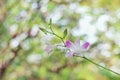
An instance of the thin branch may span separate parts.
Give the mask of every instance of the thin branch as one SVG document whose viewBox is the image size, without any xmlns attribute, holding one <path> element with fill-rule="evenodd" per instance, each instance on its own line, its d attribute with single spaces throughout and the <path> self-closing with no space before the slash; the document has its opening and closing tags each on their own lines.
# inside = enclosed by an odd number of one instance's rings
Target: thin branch
<svg viewBox="0 0 120 80">
<path fill-rule="evenodd" d="M 14 55 L 12 58 L 7 61 L 2 63 L 0 69 L 0 80 L 2 80 L 3 77 L 7 69 L 12 63 L 16 57 L 18 53 L 21 48 L 20 45 L 16 50 L 12 50 L 12 51 Z"/>
<path fill-rule="evenodd" d="M 52 32 L 50 32 L 46 30 L 46 32 L 54 35 L 60 39 L 61 39 L 62 43 L 63 42 L 65 48 L 65 43 L 63 39 L 63 38 Z"/>
<path fill-rule="evenodd" d="M 81 57 L 88 61 L 92 63 L 97 66 L 109 71 L 114 73 L 115 74 L 119 75 L 120 77 L 120 73 L 118 73 L 107 68 L 100 65 L 89 59 L 85 57 Z"/>
<path fill-rule="evenodd" d="M 14 50 L 13 48 L 11 51 L 14 55 L 12 58 L 7 61 L 2 61 L 2 64 L 0 64 L 0 80 L 2 80 L 5 73 L 8 67 L 10 66 L 17 56 L 19 51 L 21 50 L 21 48 L 20 44 L 19 44 L 17 48 L 17 49 Z M 28 34 L 28 36 L 19 43 L 23 42 L 25 39 L 26 39 L 33 36 L 30 35 L 30 31 L 32 30 L 29 30 L 25 32 L 29 33 Z M 17 35 L 13 37 L 13 35 L 8 42 L 9 44 L 10 43 L 10 40 L 15 39 L 13 38 L 17 37 L 18 33 Z M 5 49 L 3 49 L 3 53 L 5 53 L 4 50 L 8 48 L 5 47 Z M 9 47 L 9 45 L 8 43 L 7 47 Z"/>
</svg>

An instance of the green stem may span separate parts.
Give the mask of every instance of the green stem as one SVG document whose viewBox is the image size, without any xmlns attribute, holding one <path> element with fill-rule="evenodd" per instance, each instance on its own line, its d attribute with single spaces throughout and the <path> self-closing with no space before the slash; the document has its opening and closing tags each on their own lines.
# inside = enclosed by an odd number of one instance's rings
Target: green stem
<svg viewBox="0 0 120 80">
<path fill-rule="evenodd" d="M 88 61 L 104 69 L 114 73 L 120 76 L 120 73 L 118 73 L 109 69 L 98 64 L 87 58 L 85 57 L 81 57 Z"/>
<path fill-rule="evenodd" d="M 50 32 L 46 30 L 46 32 L 54 35 L 60 39 L 61 39 L 61 40 L 63 43 L 65 47 L 65 43 L 62 37 L 59 36 L 52 31 L 53 32 Z"/>
<path fill-rule="evenodd" d="M 65 43 L 63 39 L 63 38 L 54 33 L 52 34 L 54 35 L 60 39 L 61 39 L 62 43 L 63 41 L 63 43 L 65 47 Z"/>
<path fill-rule="evenodd" d="M 54 32 L 52 28 L 50 24 L 50 29 L 52 32 L 53 34 Z"/>
<path fill-rule="evenodd" d="M 53 29 L 52 28 L 50 24 L 50 30 L 52 31 L 53 35 L 54 35 L 59 38 L 60 38 L 64 45 L 65 47 L 65 43 L 63 39 L 63 38 L 54 33 Z"/>
</svg>

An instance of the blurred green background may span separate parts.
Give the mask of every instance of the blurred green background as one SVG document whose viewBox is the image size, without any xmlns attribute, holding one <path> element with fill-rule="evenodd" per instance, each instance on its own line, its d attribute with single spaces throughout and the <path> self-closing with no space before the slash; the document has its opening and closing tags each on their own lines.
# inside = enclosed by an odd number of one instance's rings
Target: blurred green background
<svg viewBox="0 0 120 80">
<path fill-rule="evenodd" d="M 74 57 L 72 58 L 65 58 L 65 54 L 62 50 L 56 49 L 50 57 L 44 50 L 46 42 L 55 43 L 59 43 L 59 39 L 49 34 L 46 35 L 38 29 L 41 27 L 48 29 L 48 22 L 51 17 L 53 21 L 53 28 L 56 33 L 61 36 L 65 28 L 68 28 L 69 33 L 66 40 L 76 41 L 74 40 L 79 37 L 82 41 L 89 41 L 91 44 L 90 49 L 85 53 L 87 57 L 91 59 L 97 63 L 119 73 L 120 73 L 120 0 L 0 0 L 0 80 L 57 80 L 120 80 L 119 76 L 112 73 L 103 69 L 99 68 L 96 66 L 83 59 Z"/>
</svg>

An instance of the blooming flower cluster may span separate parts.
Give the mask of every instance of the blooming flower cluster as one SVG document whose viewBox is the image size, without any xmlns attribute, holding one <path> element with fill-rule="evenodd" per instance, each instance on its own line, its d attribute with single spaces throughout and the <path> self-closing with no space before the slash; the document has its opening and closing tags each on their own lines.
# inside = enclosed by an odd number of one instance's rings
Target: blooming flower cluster
<svg viewBox="0 0 120 80">
<path fill-rule="evenodd" d="M 80 39 L 79 38 L 74 42 L 76 43 L 72 43 L 72 42 L 68 40 L 65 42 L 64 43 L 65 36 L 66 38 L 68 31 L 67 33 L 67 29 L 65 29 L 63 33 L 63 37 L 60 36 L 55 33 L 54 32 L 52 28 L 52 20 L 51 18 L 49 24 L 50 28 L 49 26 L 50 31 L 47 30 L 43 28 L 40 28 L 40 30 L 46 34 L 48 33 L 53 35 L 60 39 L 62 43 L 63 43 L 65 48 L 67 49 L 66 53 L 66 57 L 75 56 L 76 55 L 82 57 L 83 57 L 83 51 L 87 50 L 90 45 L 90 43 L 88 42 L 86 42 L 82 45 L 80 45 Z M 57 48 L 55 46 L 48 43 L 45 49 L 46 52 L 50 54 L 49 55 L 54 51 L 54 48 Z"/>
<path fill-rule="evenodd" d="M 89 48 L 90 44 L 89 42 L 86 42 L 82 45 L 80 45 L 80 39 L 78 39 L 74 42 L 76 43 L 70 42 L 72 41 L 67 40 L 65 44 L 65 48 L 67 49 L 66 55 L 64 56 L 68 57 L 78 55 L 82 57 L 83 56 L 83 52 L 87 50 Z M 49 44 L 48 43 L 45 49 L 45 51 L 49 54 L 51 54 L 53 51 L 55 47 L 52 46 L 54 45 Z"/>
</svg>

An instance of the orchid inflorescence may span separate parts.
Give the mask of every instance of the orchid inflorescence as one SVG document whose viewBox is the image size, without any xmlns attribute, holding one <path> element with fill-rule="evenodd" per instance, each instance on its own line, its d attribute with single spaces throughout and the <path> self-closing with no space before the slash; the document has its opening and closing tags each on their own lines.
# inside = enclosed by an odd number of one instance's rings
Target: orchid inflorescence
<svg viewBox="0 0 120 80">
<path fill-rule="evenodd" d="M 59 45 L 65 48 L 66 50 L 65 49 L 66 53 L 65 56 L 68 57 L 80 57 L 92 63 L 97 66 L 109 71 L 114 73 L 115 74 L 119 75 L 120 77 L 120 73 L 118 73 L 107 68 L 98 64 L 84 56 L 84 52 L 88 50 L 90 46 L 90 43 L 88 42 L 86 42 L 82 45 L 81 46 L 80 40 L 78 37 L 74 43 L 69 40 L 64 41 L 64 40 L 68 33 L 67 29 L 65 29 L 63 33 L 63 37 L 60 36 L 55 33 L 52 28 L 52 19 L 50 19 L 49 26 L 50 31 L 49 31 L 45 29 L 40 27 L 39 29 L 46 34 L 48 33 L 53 35 L 60 39 L 63 44 L 64 45 Z M 56 48 L 58 48 L 56 46 L 52 45 L 49 43 L 47 43 L 45 50 L 49 55 L 51 55 L 55 49 Z"/>
</svg>

